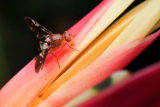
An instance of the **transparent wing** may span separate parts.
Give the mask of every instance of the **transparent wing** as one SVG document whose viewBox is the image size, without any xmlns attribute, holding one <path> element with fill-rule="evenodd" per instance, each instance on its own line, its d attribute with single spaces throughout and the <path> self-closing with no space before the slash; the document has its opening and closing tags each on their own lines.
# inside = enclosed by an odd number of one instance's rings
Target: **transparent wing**
<svg viewBox="0 0 160 107">
<path fill-rule="evenodd" d="M 24 19 L 26 23 L 29 27 L 35 34 L 38 39 L 41 39 L 45 37 L 53 34 L 53 33 L 44 27 L 39 24 L 35 21 L 29 17 L 24 17 Z"/>
</svg>

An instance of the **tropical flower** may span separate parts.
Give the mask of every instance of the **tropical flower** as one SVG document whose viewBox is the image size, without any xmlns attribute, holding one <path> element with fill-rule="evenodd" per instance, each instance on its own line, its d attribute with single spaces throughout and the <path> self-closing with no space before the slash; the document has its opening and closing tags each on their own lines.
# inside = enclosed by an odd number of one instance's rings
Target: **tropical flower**
<svg viewBox="0 0 160 107">
<path fill-rule="evenodd" d="M 43 70 L 36 74 L 34 67 L 35 63 L 34 59 L 23 68 L 1 89 L 0 96 L 0 106 L 4 107 L 8 107 L 12 106 L 17 107 L 31 106 L 46 107 L 61 107 L 69 101 L 84 91 L 98 84 L 110 76 L 114 72 L 118 70 L 122 69 L 128 64 L 160 35 L 160 29 L 153 34 L 149 33 L 153 32 L 158 27 L 154 27 L 158 22 L 160 18 L 160 0 L 149 0 L 142 3 L 135 7 L 115 22 L 113 22 L 134 0 L 104 0 L 96 7 L 89 13 L 72 27 L 68 31 L 72 33 L 74 41 L 74 48 L 80 51 L 76 51 L 70 48 L 66 45 L 54 52 L 58 58 L 61 68 L 58 67 L 56 58 L 51 54 L 47 55 Z M 149 34 L 150 34 L 149 36 L 145 36 Z"/>
</svg>

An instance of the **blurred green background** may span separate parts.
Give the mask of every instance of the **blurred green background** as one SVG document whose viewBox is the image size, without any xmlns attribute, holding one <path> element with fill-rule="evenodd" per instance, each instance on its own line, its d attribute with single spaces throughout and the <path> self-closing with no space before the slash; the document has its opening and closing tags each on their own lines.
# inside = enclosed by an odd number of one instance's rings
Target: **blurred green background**
<svg viewBox="0 0 160 107">
<path fill-rule="evenodd" d="M 36 38 L 34 34 L 28 27 L 24 21 L 24 16 L 28 16 L 32 18 L 45 27 L 54 33 L 62 33 L 66 30 L 67 30 L 72 26 L 90 11 L 98 4 L 102 1 L 100 0 L 38 0 L 40 1 L 30 0 L 25 1 L 19 0 L 0 0 L 0 88 L 31 60 L 35 57 L 36 50 L 38 46 L 38 39 Z M 133 70 L 133 71 L 150 64 L 160 59 L 160 54 L 159 50 L 160 42 L 159 44 L 160 40 L 159 37 L 156 41 L 143 52 L 133 61 L 125 68 L 128 69 Z M 137 0 L 136 2 L 129 7 L 129 9 L 141 2 L 142 0 Z"/>
</svg>

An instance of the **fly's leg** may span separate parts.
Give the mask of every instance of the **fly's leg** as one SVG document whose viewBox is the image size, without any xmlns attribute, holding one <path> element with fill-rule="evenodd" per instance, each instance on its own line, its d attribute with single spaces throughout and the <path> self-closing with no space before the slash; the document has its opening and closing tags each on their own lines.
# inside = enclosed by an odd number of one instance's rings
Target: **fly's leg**
<svg viewBox="0 0 160 107">
<path fill-rule="evenodd" d="M 69 48 L 73 49 L 77 51 L 80 51 L 70 46 L 69 44 L 66 43 L 64 44 L 69 46 Z"/>
<path fill-rule="evenodd" d="M 57 56 L 51 51 L 50 51 L 56 58 L 59 68 L 60 68 L 60 66 Z"/>
</svg>

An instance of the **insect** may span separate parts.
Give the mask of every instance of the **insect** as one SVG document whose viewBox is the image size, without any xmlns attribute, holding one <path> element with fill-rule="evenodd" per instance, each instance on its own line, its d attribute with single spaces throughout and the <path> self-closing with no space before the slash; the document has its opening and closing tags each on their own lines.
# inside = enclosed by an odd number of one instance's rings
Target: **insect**
<svg viewBox="0 0 160 107">
<path fill-rule="evenodd" d="M 48 53 L 49 52 L 51 53 L 56 57 L 59 68 L 60 68 L 59 62 L 57 56 L 51 51 L 54 51 L 63 46 L 66 44 L 71 48 L 75 50 L 77 50 L 71 47 L 72 45 L 73 47 L 74 43 L 72 38 L 72 34 L 67 31 L 66 31 L 62 34 L 54 34 L 50 31 L 29 17 L 24 17 L 24 19 L 26 23 L 29 27 L 35 34 L 38 39 L 41 39 L 41 41 L 39 41 L 39 47 L 38 47 L 35 59 L 36 59 L 35 67 L 35 71 L 38 73 L 39 71 L 43 69 L 43 65 L 45 60 Z M 69 42 L 70 44 L 70 45 L 67 43 L 65 42 Z"/>
</svg>

